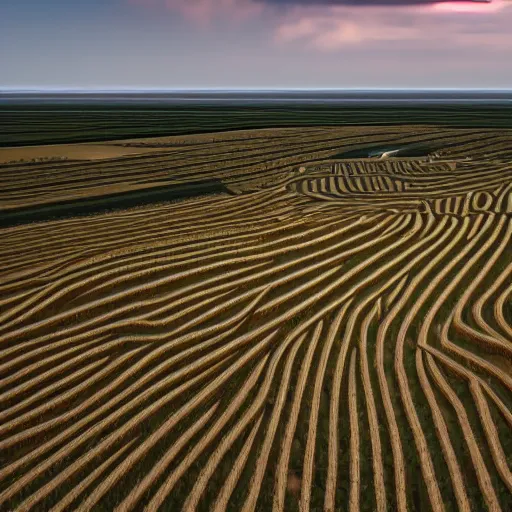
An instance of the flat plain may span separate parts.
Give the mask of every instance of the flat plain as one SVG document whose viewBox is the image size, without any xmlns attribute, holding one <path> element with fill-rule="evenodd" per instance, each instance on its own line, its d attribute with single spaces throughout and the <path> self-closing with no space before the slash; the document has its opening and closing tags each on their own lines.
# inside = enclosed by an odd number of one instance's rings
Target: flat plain
<svg viewBox="0 0 512 512">
<path fill-rule="evenodd" d="M 105 150 L 87 159 L 87 144 L 23 149 L 0 164 L 0 510 L 319 511 L 510 511 L 512 500 L 512 128 L 412 124 L 262 128 L 95 142 Z M 35 132 L 29 138 L 38 143 L 47 139 Z"/>
</svg>

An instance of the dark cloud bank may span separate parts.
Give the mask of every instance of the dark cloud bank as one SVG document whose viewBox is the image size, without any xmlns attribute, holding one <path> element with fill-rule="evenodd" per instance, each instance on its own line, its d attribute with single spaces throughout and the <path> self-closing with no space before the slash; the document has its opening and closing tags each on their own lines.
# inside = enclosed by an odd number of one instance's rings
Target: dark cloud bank
<svg viewBox="0 0 512 512">
<path fill-rule="evenodd" d="M 258 0 L 263 3 L 280 6 L 293 5 L 309 6 L 330 5 L 371 6 L 411 6 L 447 2 L 445 1 L 454 2 L 490 3 L 491 3 L 491 0 Z"/>
</svg>

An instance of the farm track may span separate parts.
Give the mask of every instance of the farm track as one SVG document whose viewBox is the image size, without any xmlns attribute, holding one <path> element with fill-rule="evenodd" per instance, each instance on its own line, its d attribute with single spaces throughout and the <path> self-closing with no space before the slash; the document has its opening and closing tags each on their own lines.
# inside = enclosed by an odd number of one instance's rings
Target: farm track
<svg viewBox="0 0 512 512">
<path fill-rule="evenodd" d="M 64 162 L 0 166 L 2 206 L 12 208 L 89 196 L 105 184 L 114 187 L 146 187 L 163 180 L 170 184 L 219 179 L 231 192 L 88 216 L 8 227 L 0 230 L 0 510 L 69 510 L 302 511 L 512 510 L 512 156 L 509 131 L 419 126 L 355 127 L 261 130 L 210 135 L 202 142 L 194 136 L 164 139 L 170 151 L 92 163 Z M 421 143 L 427 150 L 424 158 L 340 158 L 335 155 L 363 148 Z"/>
</svg>

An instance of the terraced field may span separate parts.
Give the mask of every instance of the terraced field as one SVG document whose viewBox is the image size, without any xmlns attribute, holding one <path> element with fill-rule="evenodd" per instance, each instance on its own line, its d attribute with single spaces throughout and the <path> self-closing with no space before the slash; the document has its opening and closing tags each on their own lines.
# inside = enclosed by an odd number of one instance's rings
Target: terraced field
<svg viewBox="0 0 512 512">
<path fill-rule="evenodd" d="M 68 161 L 0 165 L 0 216 L 13 211 L 129 191 L 217 180 L 226 188 L 221 192 L 98 214 L 4 227 L 0 232 L 0 510 L 301 511 L 456 511 L 512 511 L 512 131 L 424 126 L 360 127 L 259 130 L 110 143 L 159 148 L 158 152 L 92 162 Z M 383 151 L 411 146 L 424 148 L 424 156 L 340 159 L 337 155 L 381 146 Z"/>
</svg>

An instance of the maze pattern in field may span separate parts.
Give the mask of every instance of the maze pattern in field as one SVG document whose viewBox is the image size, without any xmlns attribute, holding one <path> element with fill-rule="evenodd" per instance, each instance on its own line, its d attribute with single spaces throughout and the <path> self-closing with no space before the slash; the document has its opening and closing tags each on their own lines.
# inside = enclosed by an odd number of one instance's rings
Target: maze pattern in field
<svg viewBox="0 0 512 512">
<path fill-rule="evenodd" d="M 493 159 L 478 154 L 482 133 L 470 140 L 456 132 L 444 142 L 458 156 L 447 161 L 406 160 L 325 162 L 289 169 L 272 182 L 237 196 L 221 195 L 91 217 L 3 229 L 0 244 L 0 510 L 195 510 L 220 512 L 226 510 L 379 510 L 512 510 L 512 168 L 494 135 L 485 150 Z"/>
<path fill-rule="evenodd" d="M 465 148 L 464 156 L 480 160 L 486 155 L 487 166 L 502 165 L 512 159 L 512 130 L 453 129 L 425 126 L 309 128 L 293 128 L 277 130 L 262 130 L 170 137 L 138 143 L 146 150 L 154 147 L 157 152 L 135 156 L 114 158 L 102 161 L 73 161 L 0 164 L 0 210 L 41 205 L 124 192 L 145 190 L 166 185 L 180 185 L 214 179 L 219 180 L 233 189 L 252 190 L 286 177 L 298 166 L 310 162 L 328 162 L 341 153 L 359 150 L 365 152 L 365 147 L 406 147 L 412 145 L 427 153 L 443 148 L 447 158 L 452 158 L 452 152 L 471 170 L 471 162 L 465 162 L 460 157 L 459 145 Z M 454 165 L 443 160 L 429 162 L 409 159 L 392 162 L 364 159 L 335 165 L 332 170 L 350 175 L 389 173 L 417 176 L 421 174 L 447 173 Z M 449 147 L 445 147 L 446 140 L 451 140 Z"/>
</svg>

